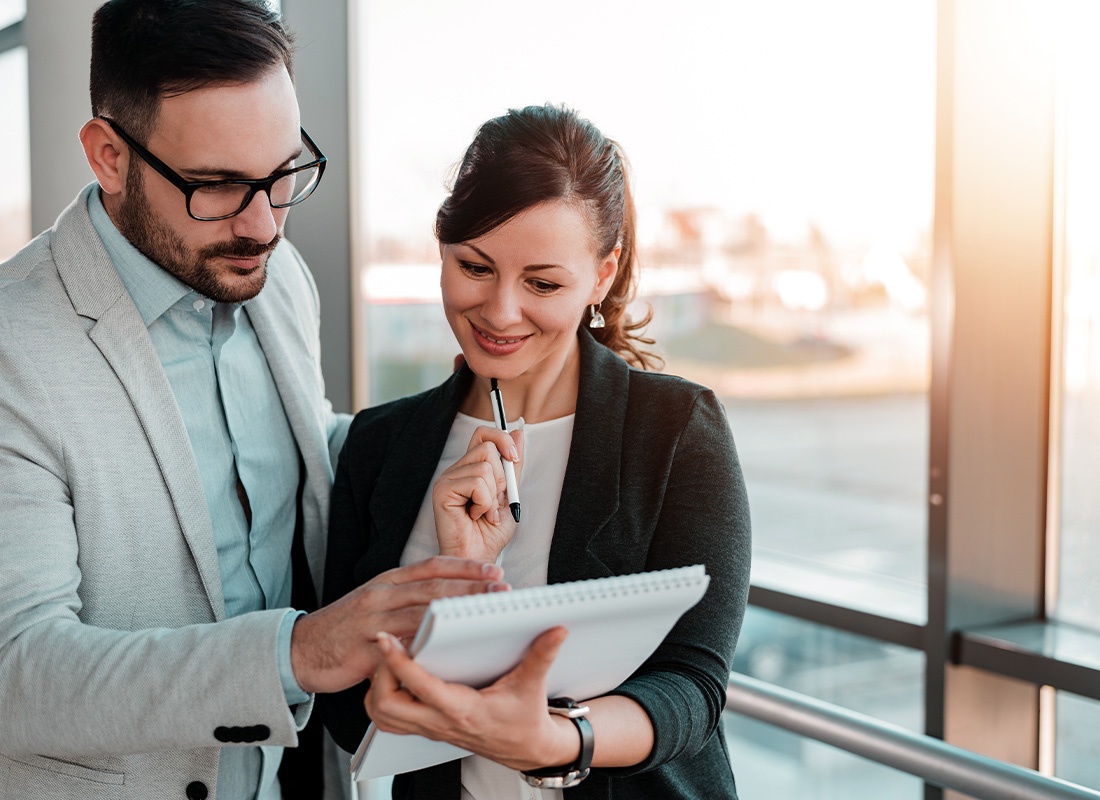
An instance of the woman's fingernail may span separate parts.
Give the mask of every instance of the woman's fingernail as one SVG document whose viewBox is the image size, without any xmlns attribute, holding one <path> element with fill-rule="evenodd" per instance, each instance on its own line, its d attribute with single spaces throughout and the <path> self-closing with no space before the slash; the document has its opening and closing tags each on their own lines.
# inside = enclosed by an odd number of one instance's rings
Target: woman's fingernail
<svg viewBox="0 0 1100 800">
<path fill-rule="evenodd" d="M 519 462 L 519 456 L 518 449 L 513 445 L 510 449 L 510 454 L 512 462 Z"/>
<path fill-rule="evenodd" d="M 384 654 L 388 654 L 393 649 L 393 637 L 389 634 L 385 632 L 380 632 L 374 637 L 379 648 Z"/>
</svg>

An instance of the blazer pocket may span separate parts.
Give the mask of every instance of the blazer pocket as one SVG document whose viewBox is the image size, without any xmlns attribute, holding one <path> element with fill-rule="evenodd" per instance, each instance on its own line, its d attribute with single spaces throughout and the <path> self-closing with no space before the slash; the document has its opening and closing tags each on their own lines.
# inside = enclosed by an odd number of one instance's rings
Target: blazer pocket
<svg viewBox="0 0 1100 800">
<path fill-rule="evenodd" d="M 65 800 L 69 798 L 85 800 L 121 800 L 125 777 L 123 773 L 94 769 L 70 762 L 42 756 L 8 757 L 8 771 L 5 798 L 29 795 L 17 792 Z"/>
</svg>

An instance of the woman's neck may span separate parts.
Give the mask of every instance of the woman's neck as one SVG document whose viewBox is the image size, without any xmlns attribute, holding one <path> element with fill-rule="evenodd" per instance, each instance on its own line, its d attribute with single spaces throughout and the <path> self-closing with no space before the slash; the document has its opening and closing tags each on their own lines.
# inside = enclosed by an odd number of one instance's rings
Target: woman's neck
<svg viewBox="0 0 1100 800">
<path fill-rule="evenodd" d="M 503 397 L 506 411 L 510 421 L 523 417 L 526 423 L 536 423 L 559 418 L 575 413 L 579 388 L 580 356 L 579 347 L 573 347 L 560 363 L 541 363 L 538 367 L 512 379 L 497 381 Z M 490 395 L 490 376 L 477 375 L 475 380 L 460 409 L 465 414 L 480 419 L 493 419 Z"/>
</svg>

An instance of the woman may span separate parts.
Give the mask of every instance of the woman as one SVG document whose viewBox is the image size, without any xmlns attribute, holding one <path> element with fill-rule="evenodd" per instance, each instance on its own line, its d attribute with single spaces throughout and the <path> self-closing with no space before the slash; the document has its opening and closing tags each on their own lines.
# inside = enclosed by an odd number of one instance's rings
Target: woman
<svg viewBox="0 0 1100 800">
<path fill-rule="evenodd" d="M 591 775 L 568 791 L 568 797 L 737 798 L 720 722 L 726 682 L 747 596 L 749 565 L 749 515 L 741 473 L 723 408 L 709 389 L 646 369 L 657 361 L 624 313 L 637 281 L 633 211 L 624 158 L 617 145 L 572 111 L 544 105 L 517 110 L 483 124 L 460 165 L 452 193 L 437 212 L 443 306 L 466 364 L 434 390 L 361 412 L 352 425 L 336 476 L 324 594 L 328 602 L 386 569 L 438 553 L 500 561 L 511 586 L 522 587 L 703 563 L 712 579 L 704 599 L 684 616 L 639 672 L 606 696 L 586 701 L 594 746 Z M 366 685 L 317 701 L 337 742 L 355 750 L 371 716 L 382 729 L 444 739 L 477 753 L 472 757 L 394 778 L 395 798 L 495 800 L 562 797 L 562 789 L 533 788 L 541 774 L 564 775 L 581 759 L 583 726 L 547 710 L 544 675 L 567 631 L 557 628 L 542 635 L 517 669 L 483 691 L 441 682 L 410 661 L 394 637 L 379 638 L 383 661 L 363 702 Z M 519 474 L 522 521 L 517 525 L 510 515 L 501 458 L 511 461 Z M 488 389 L 497 378 L 515 435 L 494 429 Z"/>
</svg>

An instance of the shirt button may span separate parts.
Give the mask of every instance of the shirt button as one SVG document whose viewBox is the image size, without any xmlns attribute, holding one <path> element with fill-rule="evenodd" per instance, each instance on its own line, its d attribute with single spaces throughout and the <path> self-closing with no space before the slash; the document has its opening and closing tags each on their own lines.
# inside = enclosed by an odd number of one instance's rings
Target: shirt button
<svg viewBox="0 0 1100 800">
<path fill-rule="evenodd" d="M 205 306 L 204 300 L 200 299 L 196 299 L 193 303 L 193 308 L 197 311 L 202 310 Z"/>
</svg>

